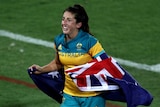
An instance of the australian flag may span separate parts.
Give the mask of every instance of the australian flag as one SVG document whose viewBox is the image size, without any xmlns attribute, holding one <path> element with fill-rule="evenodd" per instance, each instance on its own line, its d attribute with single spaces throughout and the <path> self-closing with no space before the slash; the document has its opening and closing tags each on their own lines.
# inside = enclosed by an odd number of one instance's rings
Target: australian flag
<svg viewBox="0 0 160 107">
<path fill-rule="evenodd" d="M 90 62 L 83 65 L 77 66 L 73 68 L 68 69 L 64 72 L 68 73 L 79 89 L 83 91 L 100 91 L 102 92 L 101 96 L 105 98 L 107 100 L 118 101 L 125 102 L 127 103 L 127 107 L 136 107 L 139 105 L 143 105 L 148 106 L 152 103 L 153 98 L 149 92 L 140 86 L 136 80 L 124 69 L 111 57 L 103 60 L 96 59 Z M 60 103 L 61 103 L 62 99 L 62 98 L 61 94 L 64 86 L 64 81 L 65 81 L 64 77 L 63 70 L 58 71 L 56 77 L 55 75 L 51 75 L 52 71 L 51 73 L 46 73 L 38 75 L 31 73 L 33 71 L 28 70 L 29 75 L 37 86 L 41 90 L 46 94 L 54 99 Z"/>
<path fill-rule="evenodd" d="M 32 69 L 28 69 L 28 73 L 31 78 L 35 84 L 39 89 L 50 97 L 57 101 L 59 103 L 63 102 L 62 101 L 62 93 L 64 86 L 64 75 L 63 73 L 64 71 L 65 70 L 61 69 L 58 71 L 54 71 L 47 73 L 37 74 L 39 75 L 32 73 L 37 69 L 33 69 L 33 71 L 30 70 Z"/>
<path fill-rule="evenodd" d="M 127 102 L 127 107 L 135 107 L 139 105 L 145 105 L 147 106 L 151 104 L 153 98 L 150 93 L 140 86 L 136 80 L 125 70 L 117 63 L 118 62 L 111 57 L 102 60 L 98 60 L 96 59 L 89 63 L 71 68 L 65 71 L 70 75 L 70 76 L 77 86 L 81 91 L 103 91 L 101 95 L 106 99 L 109 100 L 116 101 L 120 101 Z"/>
</svg>

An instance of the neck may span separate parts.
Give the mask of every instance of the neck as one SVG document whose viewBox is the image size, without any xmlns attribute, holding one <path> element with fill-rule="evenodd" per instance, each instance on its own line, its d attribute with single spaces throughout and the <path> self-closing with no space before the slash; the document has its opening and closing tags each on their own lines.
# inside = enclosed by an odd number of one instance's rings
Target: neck
<svg viewBox="0 0 160 107">
<path fill-rule="evenodd" d="M 69 41 L 75 38 L 78 34 L 78 32 L 76 32 L 72 34 L 66 34 L 66 40 Z"/>
<path fill-rule="evenodd" d="M 74 37 L 69 36 L 71 35 L 67 35 L 65 36 L 66 42 L 68 42 L 74 38 Z"/>
</svg>

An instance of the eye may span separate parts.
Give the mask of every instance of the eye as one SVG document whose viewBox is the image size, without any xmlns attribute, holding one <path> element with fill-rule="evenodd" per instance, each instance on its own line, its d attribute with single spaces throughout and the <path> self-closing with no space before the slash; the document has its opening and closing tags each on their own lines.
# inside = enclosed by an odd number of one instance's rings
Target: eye
<svg viewBox="0 0 160 107">
<path fill-rule="evenodd" d="M 62 17 L 62 21 L 67 22 L 72 22 L 74 20 L 72 18 L 68 18 Z"/>
<path fill-rule="evenodd" d="M 68 23 L 69 22 L 73 21 L 71 19 L 67 19 Z"/>
</svg>

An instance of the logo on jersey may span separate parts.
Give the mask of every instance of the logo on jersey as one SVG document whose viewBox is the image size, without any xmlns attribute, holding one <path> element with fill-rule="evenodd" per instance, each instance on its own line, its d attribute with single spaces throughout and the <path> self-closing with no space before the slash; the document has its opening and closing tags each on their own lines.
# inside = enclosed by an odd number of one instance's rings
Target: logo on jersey
<svg viewBox="0 0 160 107">
<path fill-rule="evenodd" d="M 82 46 L 82 43 L 77 43 L 76 48 L 77 46 L 77 50 L 81 50 Z"/>
<path fill-rule="evenodd" d="M 58 50 L 62 50 L 62 46 L 61 43 L 58 47 Z"/>
</svg>

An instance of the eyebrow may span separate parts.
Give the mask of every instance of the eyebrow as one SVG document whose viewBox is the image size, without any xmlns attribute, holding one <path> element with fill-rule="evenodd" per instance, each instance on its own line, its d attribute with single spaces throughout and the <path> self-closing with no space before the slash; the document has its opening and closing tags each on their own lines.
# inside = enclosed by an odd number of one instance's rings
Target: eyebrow
<svg viewBox="0 0 160 107">
<path fill-rule="evenodd" d="M 72 18 L 68 17 L 65 19 L 74 19 L 76 18 Z M 61 18 L 66 18 L 64 16 Z"/>
</svg>

